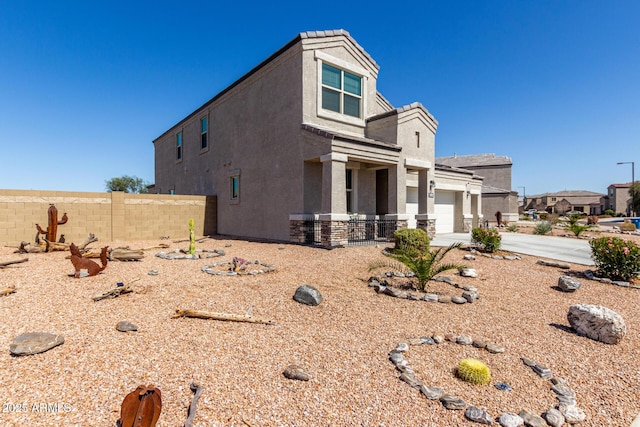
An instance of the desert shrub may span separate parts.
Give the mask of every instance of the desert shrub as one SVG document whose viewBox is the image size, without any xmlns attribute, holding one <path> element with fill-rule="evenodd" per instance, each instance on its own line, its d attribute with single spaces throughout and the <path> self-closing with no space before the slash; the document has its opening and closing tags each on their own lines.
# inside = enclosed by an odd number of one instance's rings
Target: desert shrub
<svg viewBox="0 0 640 427">
<path fill-rule="evenodd" d="M 510 225 L 506 227 L 506 230 L 510 232 L 518 232 L 518 228 L 516 224 L 510 224 Z"/>
<path fill-rule="evenodd" d="M 574 224 L 569 224 L 567 228 L 574 233 L 575 236 L 577 237 L 583 232 L 587 230 L 592 228 L 593 226 L 589 224 L 583 225 L 585 224 L 572 223 Z"/>
<path fill-rule="evenodd" d="M 599 219 L 599 217 L 595 215 L 592 215 L 587 217 L 587 224 L 594 225 L 598 223 Z"/>
<path fill-rule="evenodd" d="M 402 251 L 386 252 L 385 255 L 393 259 L 374 262 L 369 265 L 369 271 L 384 268 L 390 268 L 401 271 L 412 271 L 418 280 L 417 290 L 424 291 L 428 281 L 438 274 L 448 270 L 466 268 L 466 266 L 452 263 L 443 263 L 443 259 L 451 250 L 459 248 L 462 244 L 460 243 L 455 243 L 446 248 L 440 248 L 433 250 L 424 252 L 410 251 Z"/>
<path fill-rule="evenodd" d="M 527 221 L 531 220 L 531 218 L 530 214 L 526 213 L 524 213 L 522 219 Z"/>
<path fill-rule="evenodd" d="M 547 221 L 539 221 L 534 228 L 533 233 L 537 235 L 544 235 L 548 234 L 552 231 L 552 227 L 551 222 Z"/>
<path fill-rule="evenodd" d="M 583 216 L 576 214 L 572 214 L 574 215 L 570 215 L 567 219 L 570 225 L 577 224 L 578 222 L 582 217 Z"/>
<path fill-rule="evenodd" d="M 592 257 L 596 265 L 598 275 L 609 278 L 613 280 L 628 280 L 637 275 L 640 271 L 640 248 L 632 241 L 626 241 L 620 238 L 603 237 L 590 240 L 589 243 L 592 250 Z"/>
<path fill-rule="evenodd" d="M 627 220 L 626 220 L 622 223 L 621 223 L 619 227 L 621 231 L 634 231 L 637 229 L 636 228 L 635 224 Z"/>
<path fill-rule="evenodd" d="M 403 252 L 408 252 L 415 251 L 422 253 L 429 251 L 430 247 L 430 240 L 428 235 L 423 229 L 413 229 L 405 228 L 396 231 L 394 234 L 394 240 L 395 246 L 394 251 Z"/>
<path fill-rule="evenodd" d="M 501 242 L 501 236 L 496 228 L 481 228 L 477 227 L 472 229 L 472 241 L 480 246 L 482 250 L 491 253 L 495 252 L 499 249 Z"/>
<path fill-rule="evenodd" d="M 487 365 L 476 359 L 468 358 L 460 361 L 457 371 L 457 376 L 463 380 L 471 383 L 480 385 L 487 384 L 491 381 L 491 372 Z"/>
<path fill-rule="evenodd" d="M 615 214 L 614 210 L 608 209 L 604 211 L 604 214 L 609 216 L 611 217 L 615 215 Z"/>
</svg>

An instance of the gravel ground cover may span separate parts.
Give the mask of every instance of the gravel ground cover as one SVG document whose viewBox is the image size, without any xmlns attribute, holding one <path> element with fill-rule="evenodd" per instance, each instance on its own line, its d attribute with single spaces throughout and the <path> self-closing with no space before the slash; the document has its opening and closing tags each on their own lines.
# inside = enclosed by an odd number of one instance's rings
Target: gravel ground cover
<svg viewBox="0 0 640 427">
<path fill-rule="evenodd" d="M 227 254 L 215 260 L 230 260 L 235 256 L 276 265 L 276 271 L 262 275 L 222 276 L 206 274 L 200 270 L 212 260 L 165 260 L 154 256 L 159 250 L 150 250 L 139 262 L 112 262 L 99 276 L 77 279 L 67 276 L 74 271 L 66 253 L 28 254 L 28 262 L 0 269 L 0 288 L 14 284 L 18 292 L 0 298 L 0 424 L 7 426 L 115 426 L 124 396 L 141 384 L 155 384 L 162 392 L 163 407 L 158 426 L 183 426 L 192 395 L 188 386 L 195 381 L 203 387 L 194 426 L 475 426 L 460 411 L 447 410 L 398 379 L 400 374 L 388 360 L 388 354 L 399 342 L 433 334 L 462 334 L 495 342 L 507 348 L 502 355 L 446 342 L 436 346 L 412 346 L 406 357 L 424 384 L 441 387 L 496 417 L 503 413 L 528 409 L 539 414 L 557 403 L 548 383 L 520 361 L 523 356 L 548 367 L 576 390 L 578 406 L 588 415 L 584 426 L 629 426 L 640 410 L 637 394 L 640 387 L 639 343 L 640 291 L 582 279 L 582 288 L 571 294 L 556 290 L 558 278 L 565 271 L 536 264 L 535 256 L 509 262 L 482 257 L 464 263 L 478 271 L 479 278 L 462 278 L 454 271 L 447 274 L 458 283 L 476 286 L 482 297 L 472 304 L 459 305 L 399 299 L 376 293 L 368 285 L 368 263 L 383 258 L 382 248 L 374 246 L 328 250 L 292 245 L 217 238 L 196 245 L 201 249 L 223 249 Z M 603 305 L 617 312 L 626 320 L 627 334 L 619 345 L 606 345 L 572 333 L 566 317 L 569 306 L 578 303 Z M 17 335 L 27 332 L 47 332 L 64 335 L 66 343 L 38 355 L 11 357 L 8 346 Z M 243 314 L 252 306 L 252 315 L 275 321 L 275 326 L 185 318 L 171 318 L 177 308 Z M 459 360 L 471 356 L 488 364 L 494 377 L 489 385 L 477 386 L 462 382 L 453 375 Z M 317 287 L 325 300 L 316 308 L 298 303 L 291 298 L 301 284 Z M 117 282 L 130 283 L 136 292 L 96 302 L 92 298 L 113 289 Z M 290 364 L 300 365 L 312 377 L 308 382 L 289 380 L 281 373 Z M 165 241 L 99 242 L 90 245 L 95 250 L 104 245 L 141 248 L 169 242 Z M 445 284 L 430 282 L 427 290 L 459 296 L 460 290 Z M 138 332 L 116 332 L 115 323 L 124 320 L 137 324 Z M 0 248 L 0 262 L 21 258 L 9 248 Z M 448 257 L 459 263 L 466 251 L 455 250 Z M 492 386 L 496 382 L 508 383 L 514 390 L 502 391 Z M 172 244 L 169 250 L 188 247 L 188 243 Z M 584 271 L 585 266 L 571 265 L 574 272 Z"/>
</svg>

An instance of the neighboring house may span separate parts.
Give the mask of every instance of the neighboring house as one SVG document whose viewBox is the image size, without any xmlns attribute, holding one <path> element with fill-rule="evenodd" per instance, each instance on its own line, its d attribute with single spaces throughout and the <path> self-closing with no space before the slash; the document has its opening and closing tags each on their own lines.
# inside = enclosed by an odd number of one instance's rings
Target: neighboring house
<svg viewBox="0 0 640 427">
<path fill-rule="evenodd" d="M 571 191 L 567 190 L 553 193 L 545 193 L 537 195 L 527 196 L 527 204 L 524 210 L 533 209 L 554 213 L 563 214 L 570 211 L 576 211 L 583 212 L 590 215 L 597 215 L 603 212 L 605 194 L 588 191 L 578 190 Z"/>
<path fill-rule="evenodd" d="M 629 192 L 632 183 L 628 183 L 624 184 L 612 184 L 607 187 L 607 197 L 608 201 L 607 208 L 613 210 L 616 214 L 620 213 L 629 216 L 631 212 L 631 198 Z"/>
<path fill-rule="evenodd" d="M 217 195 L 217 229 L 220 234 L 295 242 L 309 242 L 309 227 L 320 226 L 319 243 L 329 248 L 349 244 L 350 220 L 357 218 L 393 222 L 393 229 L 408 226 L 412 222 L 432 235 L 437 232 L 467 231 L 481 220 L 481 178 L 471 171 L 440 169 L 434 164 L 435 137 L 438 121 L 418 102 L 395 109 L 377 90 L 379 65 L 345 30 L 302 32 L 267 59 L 155 139 L 155 188 L 158 193 Z"/>
<path fill-rule="evenodd" d="M 502 212 L 502 220 L 508 222 L 517 221 L 519 217 L 518 208 L 518 195 L 516 191 L 512 191 L 512 159 L 506 156 L 497 156 L 493 154 L 480 154 L 476 155 L 458 155 L 435 158 L 436 166 L 443 165 L 470 170 L 483 178 L 482 193 L 482 213 L 485 219 L 493 220 L 497 211 Z"/>
</svg>

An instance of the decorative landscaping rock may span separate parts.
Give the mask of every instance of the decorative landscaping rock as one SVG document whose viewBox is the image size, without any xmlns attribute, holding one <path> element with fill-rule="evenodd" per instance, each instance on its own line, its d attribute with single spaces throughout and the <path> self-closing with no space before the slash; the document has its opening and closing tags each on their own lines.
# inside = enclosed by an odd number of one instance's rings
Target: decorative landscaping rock
<svg viewBox="0 0 640 427">
<path fill-rule="evenodd" d="M 14 338 L 9 347 L 11 354 L 17 356 L 38 354 L 49 350 L 64 343 L 64 338 L 62 335 L 40 332 L 32 332 L 28 333 L 24 333 Z"/>
<path fill-rule="evenodd" d="M 464 292 L 463 292 L 462 296 L 467 302 L 472 303 L 476 300 L 479 299 L 479 293 L 476 291 L 466 291 Z"/>
<path fill-rule="evenodd" d="M 499 382 L 494 384 L 494 387 L 500 390 L 505 391 L 512 391 L 512 387 L 511 386 L 507 384 L 502 382 Z"/>
<path fill-rule="evenodd" d="M 428 293 L 424 295 L 422 299 L 425 301 L 437 302 L 438 300 L 438 295 L 436 294 Z"/>
<path fill-rule="evenodd" d="M 173 251 L 167 252 L 160 252 L 156 253 L 156 257 L 169 260 L 184 259 L 198 259 L 219 257 L 225 255 L 225 252 L 222 250 L 205 250 L 197 249 L 194 254 L 190 254 L 183 250 L 178 249 Z"/>
<path fill-rule="evenodd" d="M 463 304 L 467 303 L 467 299 L 462 297 L 463 296 L 455 296 L 451 297 L 451 302 L 455 303 L 456 304 Z"/>
<path fill-rule="evenodd" d="M 473 341 L 471 337 L 469 336 L 461 335 L 456 338 L 455 342 L 462 345 L 471 345 Z"/>
<path fill-rule="evenodd" d="M 465 254 L 463 257 L 464 260 L 476 260 L 476 257 L 473 255 L 469 254 Z"/>
<path fill-rule="evenodd" d="M 574 404 L 570 404 L 561 402 L 558 407 L 559 412 L 564 416 L 566 422 L 570 424 L 574 424 L 582 422 L 586 419 L 586 415 L 583 410 L 579 408 Z"/>
<path fill-rule="evenodd" d="M 498 423 L 503 427 L 519 427 L 524 425 L 524 421 L 522 417 L 516 414 L 512 413 L 504 413 L 499 416 Z"/>
<path fill-rule="evenodd" d="M 544 260 L 539 260 L 538 259 L 537 264 L 547 266 L 559 268 L 564 269 L 569 269 L 571 268 L 570 264 L 561 262 L 548 261 Z"/>
<path fill-rule="evenodd" d="M 289 379 L 303 381 L 308 381 L 310 378 L 309 374 L 298 365 L 288 365 L 283 372 L 284 376 Z"/>
<path fill-rule="evenodd" d="M 474 339 L 472 343 L 472 345 L 473 347 L 482 349 L 486 348 L 487 344 L 486 341 L 478 339 Z"/>
<path fill-rule="evenodd" d="M 445 391 L 441 388 L 431 386 L 427 386 L 421 385 L 418 389 L 424 394 L 427 399 L 433 400 L 437 400 L 441 398 L 444 392 Z"/>
<path fill-rule="evenodd" d="M 153 269 L 148 272 L 148 276 L 149 275 L 155 276 L 159 274 L 158 270 Z"/>
<path fill-rule="evenodd" d="M 488 352 L 494 354 L 503 353 L 505 352 L 505 348 L 495 343 L 488 343 L 485 348 Z"/>
<path fill-rule="evenodd" d="M 580 335 L 608 344 L 617 344 L 622 340 L 626 333 L 626 326 L 622 317 L 614 311 L 602 306 L 591 305 L 587 304 L 578 304 L 570 306 L 567 316 L 568 321 L 574 330 Z"/>
<path fill-rule="evenodd" d="M 397 344 L 395 351 L 400 352 L 405 352 L 409 351 L 409 344 L 404 342 L 401 342 Z"/>
<path fill-rule="evenodd" d="M 544 366 L 537 364 L 536 364 L 532 366 L 533 371 L 543 378 L 549 378 L 553 375 L 552 374 L 550 369 Z"/>
<path fill-rule="evenodd" d="M 550 426 L 555 427 L 560 427 L 564 424 L 565 420 L 564 416 L 562 414 L 558 409 L 551 407 L 543 414 L 543 417 Z"/>
<path fill-rule="evenodd" d="M 435 343 L 434 339 L 431 337 L 421 337 L 420 339 L 422 343 L 422 344 L 429 345 L 434 345 Z"/>
<path fill-rule="evenodd" d="M 474 422 L 487 425 L 493 425 L 493 420 L 491 416 L 485 411 L 481 409 L 474 406 L 470 406 L 466 408 L 465 413 L 466 418 Z"/>
<path fill-rule="evenodd" d="M 444 394 L 440 399 L 440 401 L 446 409 L 455 410 L 462 410 L 467 406 L 465 402 L 457 396 L 449 394 Z"/>
<path fill-rule="evenodd" d="M 439 295 L 438 298 L 438 302 L 441 303 L 451 303 L 452 299 L 450 296 L 444 295 Z"/>
<path fill-rule="evenodd" d="M 393 287 L 386 287 L 385 289 L 380 292 L 387 295 L 398 298 L 407 298 L 407 293 Z"/>
<path fill-rule="evenodd" d="M 546 427 L 547 425 L 546 421 L 543 418 L 528 410 L 521 410 L 518 415 L 523 419 L 525 425 L 532 427 Z"/>
<path fill-rule="evenodd" d="M 317 306 L 323 301 L 323 297 L 317 289 L 311 286 L 307 285 L 302 285 L 296 289 L 293 299 L 298 302 L 304 304 L 312 306 Z"/>
<path fill-rule="evenodd" d="M 138 327 L 135 325 L 127 321 L 121 321 L 117 323 L 116 328 L 118 331 L 123 332 L 137 331 Z"/>
<path fill-rule="evenodd" d="M 478 274 L 476 270 L 472 268 L 464 268 L 459 270 L 460 274 L 462 277 L 466 277 L 477 278 L 478 276 Z"/>
<path fill-rule="evenodd" d="M 412 372 L 403 372 L 400 376 L 400 380 L 404 381 L 412 387 L 418 389 L 422 384 L 415 376 Z"/>
<path fill-rule="evenodd" d="M 574 292 L 580 288 L 581 284 L 578 280 L 568 276 L 561 276 L 558 280 L 558 287 L 564 292 Z"/>
<path fill-rule="evenodd" d="M 456 286 L 456 284 L 454 280 L 447 276 L 437 276 L 432 279 L 432 280 L 449 284 L 453 286 Z"/>
</svg>

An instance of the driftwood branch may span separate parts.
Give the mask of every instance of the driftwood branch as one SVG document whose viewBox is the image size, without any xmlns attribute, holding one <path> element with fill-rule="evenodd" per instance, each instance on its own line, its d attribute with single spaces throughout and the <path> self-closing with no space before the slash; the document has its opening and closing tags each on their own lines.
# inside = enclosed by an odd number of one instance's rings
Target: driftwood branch
<svg viewBox="0 0 640 427">
<path fill-rule="evenodd" d="M 177 309 L 173 317 L 174 318 L 185 317 L 205 319 L 225 321 L 229 321 L 275 325 L 274 321 L 264 319 L 255 317 L 249 314 L 242 315 L 226 313 L 216 313 L 203 311 L 183 309 Z"/>
<path fill-rule="evenodd" d="M 23 259 L 11 261 L 8 261 L 0 263 L 0 268 L 3 268 L 9 265 L 26 262 L 28 261 L 28 257 Z"/>
<path fill-rule="evenodd" d="M 192 383 L 190 386 L 191 391 L 194 393 L 191 404 L 189 405 L 188 412 L 188 416 L 183 426 L 184 427 L 192 427 L 193 420 L 194 420 L 197 408 L 197 402 L 200 397 L 202 393 L 202 387 L 196 383 Z"/>
<path fill-rule="evenodd" d="M 8 288 L 0 289 L 0 296 L 6 296 L 16 292 L 15 287 L 6 287 Z"/>
<path fill-rule="evenodd" d="M 121 286 L 123 287 L 118 287 L 99 296 L 98 296 L 91 298 L 95 301 L 99 301 L 105 299 L 112 299 L 124 294 L 131 293 L 133 292 L 133 288 L 132 290 L 130 286 Z"/>
<path fill-rule="evenodd" d="M 85 251 L 87 246 L 91 243 L 99 241 L 98 240 L 98 238 L 92 233 L 90 233 L 83 243 L 77 246 L 80 251 Z"/>
</svg>

